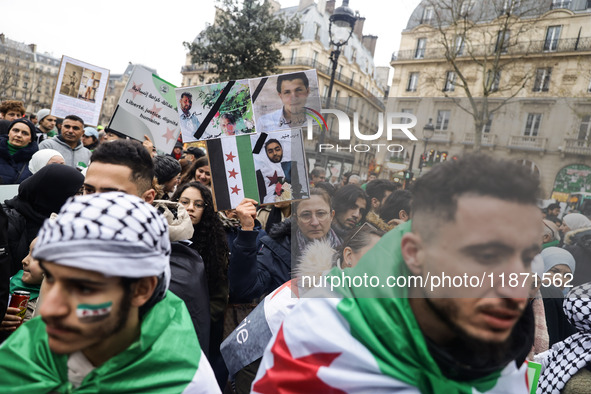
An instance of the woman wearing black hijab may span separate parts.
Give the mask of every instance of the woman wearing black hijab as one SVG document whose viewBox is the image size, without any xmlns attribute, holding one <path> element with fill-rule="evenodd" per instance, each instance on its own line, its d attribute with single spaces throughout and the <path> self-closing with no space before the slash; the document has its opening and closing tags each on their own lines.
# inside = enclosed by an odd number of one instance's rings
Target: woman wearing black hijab
<svg viewBox="0 0 591 394">
<path fill-rule="evenodd" d="M 21 261 L 28 253 L 28 245 L 36 236 L 45 219 L 49 218 L 53 212 L 57 213 L 68 198 L 75 195 L 83 184 L 84 176 L 74 168 L 59 164 L 52 164 L 44 167 L 21 183 L 19 187 L 18 195 L 12 199 L 6 200 L 4 208 L 9 220 L 8 235 L 11 263 L 11 275 L 17 273 L 22 267 Z"/>
<path fill-rule="evenodd" d="M 28 168 L 28 164 L 33 154 L 38 151 L 38 146 L 36 140 L 36 135 L 35 126 L 28 120 L 24 118 L 18 118 L 10 124 L 7 135 L 0 135 L 0 184 L 19 184 L 32 175 Z"/>
</svg>

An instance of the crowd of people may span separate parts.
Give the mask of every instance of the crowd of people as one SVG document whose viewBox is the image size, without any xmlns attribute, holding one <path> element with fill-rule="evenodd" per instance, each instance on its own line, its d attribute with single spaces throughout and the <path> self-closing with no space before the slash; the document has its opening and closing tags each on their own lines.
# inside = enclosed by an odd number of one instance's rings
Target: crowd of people
<svg viewBox="0 0 591 394">
<path fill-rule="evenodd" d="M 150 141 L 134 141 L 117 132 L 89 127 L 75 114 L 58 120 L 45 108 L 29 120 L 20 101 L 0 103 L 0 184 L 19 184 L 17 195 L 3 202 L 0 212 L 0 342 L 0 392 L 182 392 L 223 393 L 352 392 L 490 393 L 531 392 L 528 365 L 540 363 L 538 393 L 578 393 L 591 379 L 591 311 L 591 220 L 580 213 L 562 212 L 559 204 L 539 210 L 539 181 L 518 165 L 484 156 L 470 155 L 435 166 L 408 188 L 373 174 L 364 181 L 356 174 L 346 174 L 339 183 L 328 183 L 324 167 L 311 169 L 309 199 L 263 205 L 246 197 L 234 210 L 216 211 L 207 154 L 196 146 L 185 150 L 180 142 L 169 155 L 157 154 Z M 478 284 L 446 286 L 410 285 L 410 278 L 441 279 L 447 276 L 488 278 Z M 30 296 L 24 315 L 19 307 L 9 306 L 9 297 L 24 290 Z M 405 279 L 405 285 L 385 285 L 386 278 Z M 524 273 L 528 279 L 517 285 L 509 280 Z M 385 282 L 356 285 L 363 277 Z"/>
</svg>

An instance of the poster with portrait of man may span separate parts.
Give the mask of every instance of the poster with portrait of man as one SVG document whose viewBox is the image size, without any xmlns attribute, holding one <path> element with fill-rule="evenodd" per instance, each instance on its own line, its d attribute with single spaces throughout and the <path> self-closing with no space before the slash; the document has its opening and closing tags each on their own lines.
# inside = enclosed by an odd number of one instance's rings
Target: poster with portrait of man
<svg viewBox="0 0 591 394">
<path fill-rule="evenodd" d="M 212 179 L 212 188 L 215 202 L 216 210 L 234 209 L 245 198 L 251 198 L 262 204 L 271 204 L 284 201 L 289 201 L 309 198 L 308 174 L 303 140 L 302 129 L 292 129 L 282 131 L 215 139 L 206 141 Z"/>
<path fill-rule="evenodd" d="M 247 79 L 199 86 L 179 88 L 175 89 L 183 141 L 187 142 L 254 133 L 255 129 L 250 91 Z"/>
<path fill-rule="evenodd" d="M 76 115 L 83 119 L 86 126 L 97 126 L 98 124 L 103 102 L 109 79 L 109 70 L 75 59 L 63 55 L 61 63 L 51 108 L 51 115 L 64 119 L 68 115 Z"/>
<path fill-rule="evenodd" d="M 277 75 L 250 80 L 250 88 L 253 93 L 253 105 L 257 132 L 268 132 L 293 128 L 306 127 L 308 120 L 313 120 L 315 124 L 322 107 L 321 106 L 316 69 L 298 72 Z"/>
</svg>

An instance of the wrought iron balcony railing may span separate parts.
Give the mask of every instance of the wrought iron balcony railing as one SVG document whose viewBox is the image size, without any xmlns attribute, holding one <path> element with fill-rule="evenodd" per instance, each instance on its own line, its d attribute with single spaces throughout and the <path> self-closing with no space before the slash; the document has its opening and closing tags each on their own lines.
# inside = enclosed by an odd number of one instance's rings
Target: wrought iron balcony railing
<svg viewBox="0 0 591 394">
<path fill-rule="evenodd" d="M 503 55 L 509 56 L 516 55 L 530 55 L 538 53 L 559 52 L 586 52 L 591 51 L 591 37 L 574 38 L 551 40 L 542 40 L 525 42 L 509 43 L 501 49 Z M 431 59 L 442 59 L 446 58 L 446 50 L 442 47 L 425 48 L 424 55 L 421 59 L 416 59 L 416 49 L 399 51 L 392 54 L 392 61 L 420 60 Z M 500 49 L 494 44 L 486 45 L 470 46 L 466 44 L 461 55 L 456 55 L 457 59 L 476 57 L 492 56 Z"/>
</svg>

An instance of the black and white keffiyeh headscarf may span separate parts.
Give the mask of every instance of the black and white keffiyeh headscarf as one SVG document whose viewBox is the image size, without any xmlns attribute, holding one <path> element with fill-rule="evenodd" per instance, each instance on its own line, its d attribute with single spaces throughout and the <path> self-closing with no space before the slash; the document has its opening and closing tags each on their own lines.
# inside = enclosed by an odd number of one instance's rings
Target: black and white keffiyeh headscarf
<svg viewBox="0 0 591 394">
<path fill-rule="evenodd" d="M 563 308 L 569 321 L 578 331 L 563 341 L 555 344 L 549 352 L 545 362 L 547 366 L 540 378 L 540 382 L 537 390 L 537 394 L 548 393 L 561 393 L 569 379 L 591 362 L 591 282 L 573 288 L 564 299 Z"/>
<path fill-rule="evenodd" d="M 38 239 L 33 252 L 33 258 L 52 262 L 61 265 L 98 272 L 106 276 L 116 276 L 132 278 L 155 276 L 163 278 L 165 293 L 170 280 L 169 257 L 171 253 L 167 222 L 152 206 L 136 196 L 118 192 L 111 192 L 73 197 L 62 207 L 56 220 L 46 220 L 38 235 Z"/>
</svg>

